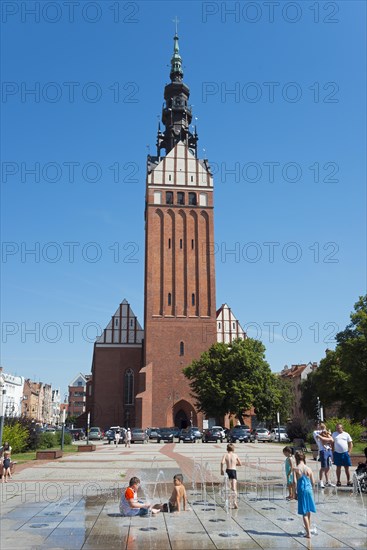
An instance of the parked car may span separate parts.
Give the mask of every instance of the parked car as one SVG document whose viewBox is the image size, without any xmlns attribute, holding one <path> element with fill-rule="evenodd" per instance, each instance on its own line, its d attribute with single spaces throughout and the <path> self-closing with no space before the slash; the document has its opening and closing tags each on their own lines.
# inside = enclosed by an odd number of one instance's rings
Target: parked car
<svg viewBox="0 0 367 550">
<path fill-rule="evenodd" d="M 203 435 L 203 434 L 199 429 L 198 427 L 190 427 L 189 429 L 194 433 L 195 437 L 195 439 L 200 440 L 202 439 Z"/>
<path fill-rule="evenodd" d="M 251 441 L 252 440 L 252 436 L 251 431 L 248 427 L 243 426 L 239 425 L 241 426 L 235 426 L 235 427 L 231 429 L 227 435 L 227 441 L 231 443 L 241 442 L 245 442 L 246 443 Z"/>
<path fill-rule="evenodd" d="M 289 442 L 290 440 L 286 431 L 286 429 L 281 427 L 282 428 L 275 428 L 271 430 L 270 435 L 270 441 L 273 442 Z"/>
<path fill-rule="evenodd" d="M 264 428 L 258 428 L 254 430 L 254 438 L 259 442 L 269 442 L 270 440 L 270 432 L 268 429 Z"/>
<path fill-rule="evenodd" d="M 206 443 L 212 441 L 219 442 L 217 441 L 223 442 L 224 438 L 222 430 L 215 427 L 214 427 L 205 431 L 203 437 L 203 441 Z"/>
<path fill-rule="evenodd" d="M 178 439 L 180 435 L 181 429 L 177 427 L 172 427 L 174 428 L 170 428 L 172 429 L 174 438 L 177 438 Z"/>
<path fill-rule="evenodd" d="M 191 428 L 184 428 L 186 429 L 182 429 L 179 436 L 179 442 L 188 442 L 195 443 L 197 438 L 196 438 L 195 434 L 192 430 Z"/>
<path fill-rule="evenodd" d="M 89 431 L 89 439 L 92 440 L 100 440 L 104 437 L 103 436 L 101 429 L 98 427 L 91 427 Z"/>
<path fill-rule="evenodd" d="M 45 429 L 45 433 L 57 434 L 56 433 L 56 428 L 54 427 L 48 427 Z"/>
<path fill-rule="evenodd" d="M 115 430 L 114 430 L 111 428 L 105 431 L 105 437 L 110 445 L 112 440 L 113 442 L 115 439 Z"/>
<path fill-rule="evenodd" d="M 158 435 L 159 429 L 160 428 L 152 427 L 150 428 L 148 428 L 147 431 L 149 439 L 156 439 Z"/>
<path fill-rule="evenodd" d="M 159 443 L 162 441 L 172 443 L 174 438 L 174 433 L 172 428 L 159 428 L 157 436 L 157 442 Z"/>
<path fill-rule="evenodd" d="M 120 432 L 120 435 L 119 444 L 121 444 L 124 442 L 125 434 L 126 431 L 125 428 L 121 428 L 118 426 L 114 426 L 105 431 L 105 437 L 108 441 L 109 444 L 115 441 L 115 435 L 117 430 L 121 431 Z"/>
<path fill-rule="evenodd" d="M 142 442 L 143 444 L 149 441 L 149 437 L 146 430 L 137 428 L 133 428 L 131 431 L 131 443 Z"/>
<path fill-rule="evenodd" d="M 224 440 L 226 436 L 226 432 L 225 431 L 221 426 L 215 426 L 217 425 L 213 426 L 209 429 L 215 430 L 213 429 L 218 430 L 220 431 L 222 435 L 222 439 Z"/>
<path fill-rule="evenodd" d="M 74 441 L 84 440 L 86 436 L 84 430 L 81 428 L 71 428 L 68 430 Z"/>
</svg>

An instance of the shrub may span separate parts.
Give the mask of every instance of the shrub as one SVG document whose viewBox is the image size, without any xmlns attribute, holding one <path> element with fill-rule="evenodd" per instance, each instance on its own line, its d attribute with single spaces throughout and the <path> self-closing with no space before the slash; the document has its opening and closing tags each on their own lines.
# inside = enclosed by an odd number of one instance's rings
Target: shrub
<svg viewBox="0 0 367 550">
<path fill-rule="evenodd" d="M 306 421 L 299 418 L 295 418 L 294 420 L 287 425 L 287 433 L 291 441 L 295 439 L 302 439 L 305 441 L 310 428 L 310 424 L 309 421 Z"/>
<path fill-rule="evenodd" d="M 327 420 L 325 423 L 328 429 L 333 433 L 335 429 L 336 424 L 341 423 L 345 432 L 349 433 L 353 441 L 356 442 L 360 440 L 362 434 L 365 429 L 360 423 L 352 423 L 350 419 L 344 418 L 338 418 L 334 417 Z"/>
<path fill-rule="evenodd" d="M 67 445 L 71 444 L 72 442 L 72 437 L 70 433 L 65 432 L 64 435 L 64 444 Z M 57 445 L 61 445 L 62 432 L 61 430 L 57 430 L 55 438 L 56 436 Z"/>
<path fill-rule="evenodd" d="M 11 447 L 13 453 L 17 453 L 22 452 L 26 450 L 28 441 L 29 433 L 27 429 L 18 422 L 16 422 L 11 424 L 5 425 L 3 431 L 3 442 L 8 441 Z"/>
<path fill-rule="evenodd" d="M 56 436 L 52 433 L 50 433 L 44 432 L 39 435 L 39 439 L 37 448 L 40 449 L 46 449 L 51 448 L 58 445 L 57 444 Z"/>
</svg>

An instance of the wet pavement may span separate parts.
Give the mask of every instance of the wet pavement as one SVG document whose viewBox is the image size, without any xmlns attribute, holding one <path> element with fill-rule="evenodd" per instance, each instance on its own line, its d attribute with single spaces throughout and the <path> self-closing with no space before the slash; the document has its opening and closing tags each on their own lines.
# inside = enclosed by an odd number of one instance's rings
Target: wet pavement
<svg viewBox="0 0 367 550">
<path fill-rule="evenodd" d="M 49 462 L 36 461 L 22 469 L 18 467 L 12 480 L 6 484 L 0 484 L 1 498 L 1 523 L 0 550 L 35 549 L 97 549 L 102 548 L 136 550 L 157 549 L 161 550 L 212 549 L 259 549 L 280 548 L 367 549 L 367 499 L 345 487 L 315 490 L 317 513 L 311 516 L 317 532 L 309 541 L 302 536 L 302 518 L 297 513 L 296 502 L 287 502 L 284 482 L 282 446 L 267 444 L 237 444 L 236 449 L 244 466 L 238 468 L 239 510 L 230 509 L 231 497 L 220 475 L 220 461 L 227 444 L 136 444 L 127 449 L 122 444 L 117 448 L 113 445 L 97 443 L 97 451 L 78 453 Z M 189 511 L 172 514 L 161 513 L 154 517 L 123 518 L 119 513 L 119 496 L 131 477 L 136 474 L 142 481 L 141 497 L 155 503 L 167 501 L 172 489 L 172 476 L 179 472 L 183 473 L 189 501 Z M 308 463 L 317 475 L 318 463 L 308 459 Z"/>
</svg>

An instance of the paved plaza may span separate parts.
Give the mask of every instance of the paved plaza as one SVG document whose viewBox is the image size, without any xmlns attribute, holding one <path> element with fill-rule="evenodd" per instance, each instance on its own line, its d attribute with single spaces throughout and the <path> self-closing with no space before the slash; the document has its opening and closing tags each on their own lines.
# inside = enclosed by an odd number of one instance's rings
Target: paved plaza
<svg viewBox="0 0 367 550">
<path fill-rule="evenodd" d="M 81 452 L 52 461 L 35 461 L 24 467 L 18 467 L 11 482 L 1 485 L 1 549 L 95 549 L 99 548 L 139 550 L 152 549 L 166 550 L 207 549 L 249 549 L 289 548 L 358 549 L 367 548 L 367 535 L 366 498 L 345 487 L 316 490 L 315 496 L 317 511 L 313 516 L 313 526 L 318 532 L 309 540 L 303 537 L 302 517 L 297 514 L 296 503 L 285 501 L 282 446 L 267 444 L 237 444 L 236 449 L 244 465 L 238 470 L 239 486 L 239 510 L 229 508 L 230 496 L 220 474 L 220 461 L 227 444 L 136 444 L 127 449 L 122 445 L 118 447 L 100 442 L 94 452 Z M 136 475 L 141 478 L 143 491 L 140 496 L 156 503 L 167 501 L 171 491 L 173 474 L 183 472 L 189 503 L 189 511 L 172 514 L 161 513 L 154 517 L 122 517 L 119 513 L 119 495 L 131 476 Z M 308 463 L 317 474 L 318 462 L 309 459 Z"/>
</svg>

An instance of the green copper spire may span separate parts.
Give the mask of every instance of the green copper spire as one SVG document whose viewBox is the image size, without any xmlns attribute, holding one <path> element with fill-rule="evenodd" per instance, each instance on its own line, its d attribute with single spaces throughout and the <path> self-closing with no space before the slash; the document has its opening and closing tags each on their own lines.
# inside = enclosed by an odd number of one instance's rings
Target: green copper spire
<svg viewBox="0 0 367 550">
<path fill-rule="evenodd" d="M 179 48 L 177 30 L 174 37 L 174 50 L 173 55 L 171 59 L 171 68 L 170 75 L 171 81 L 181 81 L 183 77 L 182 65 L 182 61 L 181 57 L 179 53 Z"/>
</svg>

